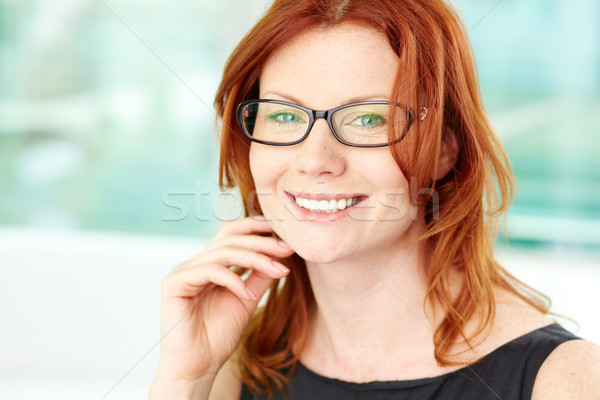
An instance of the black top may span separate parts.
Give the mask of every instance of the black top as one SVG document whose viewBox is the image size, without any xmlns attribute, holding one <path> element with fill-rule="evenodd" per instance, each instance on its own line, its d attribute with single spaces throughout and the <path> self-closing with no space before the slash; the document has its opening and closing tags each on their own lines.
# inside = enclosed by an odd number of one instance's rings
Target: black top
<svg viewBox="0 0 600 400">
<path fill-rule="evenodd" d="M 348 382 L 322 376 L 308 369 L 299 362 L 286 388 L 286 396 L 280 392 L 275 395 L 274 400 L 286 399 L 291 400 L 352 400 L 356 399 L 375 400 L 393 399 L 400 400 L 530 400 L 536 375 L 543 362 L 557 346 L 567 341 L 580 339 L 557 324 L 553 324 L 528 333 L 501 346 L 476 363 L 453 372 L 436 377 L 399 381 L 376 381 L 365 383 Z M 252 395 L 247 387 L 243 384 L 240 400 L 263 400 L 268 398 L 256 394 Z"/>
</svg>

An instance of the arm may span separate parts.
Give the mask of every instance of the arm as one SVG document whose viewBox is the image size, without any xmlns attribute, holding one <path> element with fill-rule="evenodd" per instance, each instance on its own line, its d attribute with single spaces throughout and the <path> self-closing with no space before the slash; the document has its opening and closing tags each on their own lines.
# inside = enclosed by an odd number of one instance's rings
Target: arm
<svg viewBox="0 0 600 400">
<path fill-rule="evenodd" d="M 215 377 L 208 377 L 204 380 L 200 380 L 193 382 L 183 382 L 175 383 L 171 381 L 164 384 L 155 380 L 150 391 L 150 400 L 159 399 L 171 400 L 176 399 L 185 400 L 189 399 L 225 400 L 239 399 L 241 395 L 242 382 L 237 363 L 234 359 L 235 354 L 223 365 Z"/>
<path fill-rule="evenodd" d="M 208 399 L 212 400 L 209 396 L 209 392 L 214 383 L 214 379 L 210 378 L 194 380 L 195 381 L 178 381 L 166 379 L 161 379 L 155 378 L 151 386 L 148 399 L 151 400 L 193 400 Z"/>
<path fill-rule="evenodd" d="M 532 400 L 585 400 L 600 399 L 600 346 L 583 340 L 573 340 L 558 346 L 543 363 L 537 375 L 532 394 Z"/>
<path fill-rule="evenodd" d="M 241 378 L 237 364 L 232 357 L 226 362 L 218 373 L 213 383 L 208 400 L 228 400 L 239 399 L 241 394 L 242 384 Z"/>
</svg>

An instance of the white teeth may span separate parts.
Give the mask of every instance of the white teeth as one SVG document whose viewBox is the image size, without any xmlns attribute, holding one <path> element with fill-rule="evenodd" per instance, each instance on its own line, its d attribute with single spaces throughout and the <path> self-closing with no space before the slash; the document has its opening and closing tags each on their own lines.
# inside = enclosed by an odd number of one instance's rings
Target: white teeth
<svg viewBox="0 0 600 400">
<path fill-rule="evenodd" d="M 328 206 L 328 212 L 334 212 L 337 208 L 337 201 L 335 200 L 330 200 Z"/>
<path fill-rule="evenodd" d="M 325 212 L 329 210 L 329 202 L 326 200 L 320 200 L 318 204 L 318 208 L 321 212 L 325 211 Z"/>
<path fill-rule="evenodd" d="M 346 199 L 333 200 L 311 200 L 303 198 L 297 197 L 296 196 L 295 200 L 297 204 L 301 207 L 309 210 L 315 212 L 321 212 L 330 213 L 340 211 L 345 209 L 354 205 L 359 201 L 359 197 L 355 197 Z"/>
</svg>

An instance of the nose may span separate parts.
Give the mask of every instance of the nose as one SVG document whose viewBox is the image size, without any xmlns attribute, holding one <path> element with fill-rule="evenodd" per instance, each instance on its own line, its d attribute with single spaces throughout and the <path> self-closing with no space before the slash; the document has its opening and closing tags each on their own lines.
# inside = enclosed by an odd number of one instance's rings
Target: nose
<svg viewBox="0 0 600 400">
<path fill-rule="evenodd" d="M 331 131 L 329 126 L 324 119 L 319 118 L 315 122 L 306 139 L 302 142 L 298 144 L 298 152 L 296 155 L 295 163 L 299 172 L 306 174 L 312 177 L 335 176 L 342 175 L 346 168 L 345 154 L 350 148 L 342 144 L 336 139 Z"/>
</svg>

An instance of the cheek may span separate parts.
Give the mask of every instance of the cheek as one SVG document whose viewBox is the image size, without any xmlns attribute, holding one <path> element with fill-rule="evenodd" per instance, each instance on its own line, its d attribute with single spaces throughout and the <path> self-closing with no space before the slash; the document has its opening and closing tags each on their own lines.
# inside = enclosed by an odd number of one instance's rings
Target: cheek
<svg viewBox="0 0 600 400">
<path fill-rule="evenodd" d="M 270 217 L 277 214 L 278 194 L 278 188 L 287 169 L 286 164 L 286 157 L 284 157 L 275 149 L 260 145 L 252 146 L 249 159 L 250 170 L 254 183 L 257 198 L 263 215 Z"/>
<path fill-rule="evenodd" d="M 382 148 L 381 150 L 377 149 L 372 149 L 368 152 L 363 153 L 361 159 L 352 160 L 353 165 L 357 165 L 362 173 L 365 179 L 369 181 L 372 186 L 381 190 L 387 188 L 392 191 L 398 189 L 407 190 L 409 179 L 404 174 L 396 162 L 388 148 Z"/>
<path fill-rule="evenodd" d="M 378 193 L 377 203 L 378 203 L 381 221 L 392 221 L 396 222 L 412 220 L 416 219 L 417 209 L 411 204 L 409 186 L 407 182 L 403 176 L 396 176 L 397 180 L 392 184 L 392 182 L 389 183 L 386 189 L 382 190 Z"/>
<path fill-rule="evenodd" d="M 254 182 L 255 187 L 258 187 L 260 180 L 261 182 L 261 178 L 260 171 L 261 173 L 260 159 L 255 155 L 255 151 L 252 150 L 253 145 L 250 148 L 249 163 L 251 175 Z"/>
<path fill-rule="evenodd" d="M 271 163 L 272 157 L 267 150 L 264 145 L 260 145 L 252 142 L 250 149 L 249 161 L 251 174 L 256 188 L 259 193 L 264 190 L 264 189 L 272 179 L 272 161 Z"/>
<path fill-rule="evenodd" d="M 370 183 L 375 195 L 372 206 L 374 206 L 377 214 L 376 218 L 382 221 L 400 221 L 415 218 L 416 210 L 411 204 L 410 179 L 405 176 L 390 154 L 384 154 L 377 160 L 372 160 L 373 162 L 364 164 L 365 170 L 369 171 L 365 177 Z"/>
<path fill-rule="evenodd" d="M 250 166 L 250 170 L 256 189 L 273 189 L 273 185 L 277 183 L 278 179 L 282 176 L 285 170 L 285 158 L 281 156 L 280 152 L 272 150 L 277 150 L 263 145 L 252 143 L 250 150 L 249 162 Z"/>
</svg>

